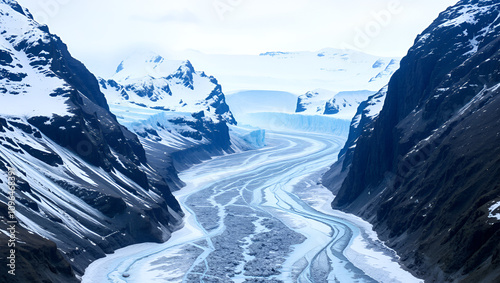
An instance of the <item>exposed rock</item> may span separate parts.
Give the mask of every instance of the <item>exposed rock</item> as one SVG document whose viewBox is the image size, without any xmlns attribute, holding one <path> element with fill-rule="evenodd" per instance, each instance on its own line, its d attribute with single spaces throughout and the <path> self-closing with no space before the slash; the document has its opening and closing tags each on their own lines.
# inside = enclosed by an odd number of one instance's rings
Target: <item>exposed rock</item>
<svg viewBox="0 0 500 283">
<path fill-rule="evenodd" d="M 500 186 L 500 90 L 500 29 L 499 4 L 495 1 L 467 0 L 447 9 L 419 36 L 389 83 L 385 105 L 378 118 L 361 133 L 352 156 L 349 172 L 332 206 L 360 215 L 372 222 L 379 235 L 401 255 L 403 263 L 417 275 L 431 282 L 492 282 L 500 280 L 499 242 L 500 236 L 500 223 L 489 211 L 494 203 L 499 202 Z"/>
</svg>

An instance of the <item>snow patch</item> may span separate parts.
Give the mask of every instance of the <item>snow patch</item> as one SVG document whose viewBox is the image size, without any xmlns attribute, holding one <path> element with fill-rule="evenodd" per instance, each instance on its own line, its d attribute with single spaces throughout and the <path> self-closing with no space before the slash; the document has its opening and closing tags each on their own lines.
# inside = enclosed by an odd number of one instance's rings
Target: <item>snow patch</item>
<svg viewBox="0 0 500 283">
<path fill-rule="evenodd" d="M 489 213 L 488 218 L 490 218 L 495 219 L 500 221 L 500 211 L 496 213 L 494 213 L 499 207 L 500 209 L 500 201 L 498 201 L 498 202 L 490 206 L 488 210 L 489 210 Z"/>
</svg>

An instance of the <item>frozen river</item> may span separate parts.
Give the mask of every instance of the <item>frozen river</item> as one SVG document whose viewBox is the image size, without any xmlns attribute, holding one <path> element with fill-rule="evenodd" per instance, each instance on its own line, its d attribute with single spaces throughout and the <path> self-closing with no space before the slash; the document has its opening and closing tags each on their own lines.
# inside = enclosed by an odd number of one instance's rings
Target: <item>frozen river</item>
<svg viewBox="0 0 500 283">
<path fill-rule="evenodd" d="M 318 134 L 300 134 L 268 133 L 266 137 L 268 145 L 262 149 L 219 157 L 195 166 L 181 173 L 181 178 L 188 186 L 174 193 L 186 214 L 184 227 L 173 234 L 170 240 L 162 244 L 149 243 L 129 246 L 91 264 L 83 277 L 84 282 L 273 282 L 421 282 L 399 267 L 395 253 L 378 241 L 369 224 L 354 216 L 335 211 L 329 207 L 334 195 L 317 183 L 321 175 L 331 164 L 345 142 L 344 138 Z"/>
</svg>

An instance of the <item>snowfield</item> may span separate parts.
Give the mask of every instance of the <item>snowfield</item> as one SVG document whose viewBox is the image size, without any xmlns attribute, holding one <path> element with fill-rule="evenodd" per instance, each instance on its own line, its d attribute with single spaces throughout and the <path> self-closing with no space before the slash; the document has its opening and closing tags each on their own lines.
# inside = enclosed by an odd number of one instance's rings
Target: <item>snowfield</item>
<svg viewBox="0 0 500 283">
<path fill-rule="evenodd" d="M 259 90 L 282 91 L 298 94 L 302 94 L 313 89 L 319 88 L 335 91 L 353 91 L 363 89 L 377 91 L 387 83 L 390 77 L 399 67 L 400 58 L 380 57 L 352 50 L 326 48 L 315 52 L 267 52 L 257 55 L 224 55 L 206 54 L 191 50 L 183 53 L 181 58 L 189 58 L 192 63 L 199 68 L 208 71 L 217 78 L 224 87 L 224 91 L 230 93 L 245 90 Z"/>
<path fill-rule="evenodd" d="M 272 132 L 266 134 L 266 148 L 218 157 L 195 166 L 181 173 L 181 178 L 188 185 L 183 189 L 174 193 L 186 213 L 184 227 L 173 234 L 170 240 L 162 244 L 143 244 L 127 247 L 93 263 L 88 267 L 83 278 L 84 282 L 298 282 L 423 282 L 400 268 L 395 253 L 378 240 L 370 225 L 357 217 L 332 210 L 329 205 L 333 197 L 329 191 L 316 182 L 332 160 L 345 141 L 344 138 L 321 134 L 287 133 Z"/>
</svg>

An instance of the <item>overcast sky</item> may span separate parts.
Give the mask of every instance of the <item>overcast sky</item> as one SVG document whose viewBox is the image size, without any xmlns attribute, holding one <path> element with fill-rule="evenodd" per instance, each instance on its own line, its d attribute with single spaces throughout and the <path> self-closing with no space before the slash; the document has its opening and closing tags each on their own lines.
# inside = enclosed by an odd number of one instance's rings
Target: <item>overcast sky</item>
<svg viewBox="0 0 500 283">
<path fill-rule="evenodd" d="M 211 54 L 256 54 L 268 51 L 316 51 L 327 47 L 356 49 L 368 53 L 383 56 L 403 56 L 412 44 L 416 36 L 436 18 L 438 14 L 449 6 L 455 4 L 457 0 L 254 0 L 87 0 L 17 0 L 21 4 L 30 9 L 37 21 L 48 24 L 52 32 L 60 36 L 69 47 L 70 52 L 98 75 L 107 76 L 123 58 L 136 50 L 151 49 L 170 59 L 185 59 L 180 51 L 192 49 Z"/>
</svg>

